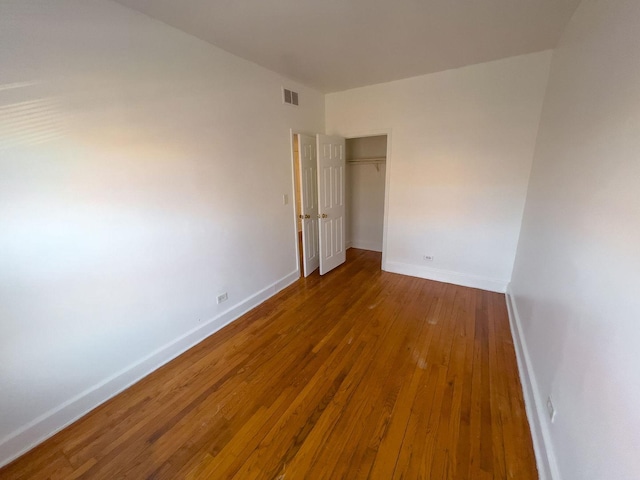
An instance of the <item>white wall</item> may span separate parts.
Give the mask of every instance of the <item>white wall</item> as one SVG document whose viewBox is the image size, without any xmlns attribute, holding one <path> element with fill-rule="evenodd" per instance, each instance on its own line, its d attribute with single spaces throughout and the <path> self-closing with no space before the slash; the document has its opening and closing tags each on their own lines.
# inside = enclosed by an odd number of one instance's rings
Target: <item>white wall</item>
<svg viewBox="0 0 640 480">
<path fill-rule="evenodd" d="M 390 129 L 391 154 L 387 166 L 390 177 L 386 264 L 387 270 L 503 292 L 511 276 L 540 113 L 547 79 L 551 53 L 543 52 L 332 94 L 326 96 L 327 133 L 349 136 Z M 423 255 L 434 255 L 433 262 L 424 262 Z"/>
<path fill-rule="evenodd" d="M 558 479 L 640 479 L 640 305 L 640 121 L 640 3 L 636 0 L 583 0 L 554 54 L 511 289 L 525 351 L 529 358 L 528 373 L 532 378 L 542 426 L 551 456 L 551 471 L 559 471 Z M 550 394 L 557 413 L 554 424 L 548 421 L 545 404 Z"/>
<path fill-rule="evenodd" d="M 0 8 L 0 464 L 100 402 L 296 278 L 294 202 L 283 205 L 284 192 L 293 200 L 290 128 L 311 132 L 324 130 L 324 96 L 115 3 L 83 0 L 2 0 Z M 282 84 L 300 91 L 300 108 L 281 104 Z M 215 297 L 226 290 L 229 301 L 217 306 Z"/>
<path fill-rule="evenodd" d="M 386 167 L 384 163 L 376 165 L 372 164 L 360 164 L 348 163 L 349 160 L 367 158 L 386 158 L 387 148 L 386 136 L 371 136 L 350 139 L 346 139 L 347 179 L 347 244 L 353 247 L 381 252 L 383 245 L 383 224 L 384 212 Z"/>
</svg>

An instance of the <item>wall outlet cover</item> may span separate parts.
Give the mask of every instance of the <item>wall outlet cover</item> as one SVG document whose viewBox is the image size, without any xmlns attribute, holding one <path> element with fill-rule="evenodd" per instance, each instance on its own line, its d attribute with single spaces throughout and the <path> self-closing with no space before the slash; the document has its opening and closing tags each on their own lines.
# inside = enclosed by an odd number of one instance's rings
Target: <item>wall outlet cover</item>
<svg viewBox="0 0 640 480">
<path fill-rule="evenodd" d="M 551 397 L 549 396 L 546 403 L 550 421 L 553 423 L 554 422 L 556 413 Z"/>
<path fill-rule="evenodd" d="M 227 300 L 228 300 L 228 295 L 226 291 L 225 293 L 218 295 L 217 300 L 217 304 L 219 304 Z"/>
</svg>

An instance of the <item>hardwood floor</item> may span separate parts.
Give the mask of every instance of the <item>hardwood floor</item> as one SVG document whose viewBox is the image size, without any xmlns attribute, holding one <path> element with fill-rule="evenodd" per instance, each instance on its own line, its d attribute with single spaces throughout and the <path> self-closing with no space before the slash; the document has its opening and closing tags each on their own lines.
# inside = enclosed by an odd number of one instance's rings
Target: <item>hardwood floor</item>
<svg viewBox="0 0 640 480">
<path fill-rule="evenodd" d="M 357 479 L 535 479 L 537 474 L 503 295 L 379 271 L 380 254 L 351 249 L 346 264 L 322 278 L 317 273 L 289 287 L 0 471 L 0 479 L 59 479 L 161 479 Z"/>
</svg>

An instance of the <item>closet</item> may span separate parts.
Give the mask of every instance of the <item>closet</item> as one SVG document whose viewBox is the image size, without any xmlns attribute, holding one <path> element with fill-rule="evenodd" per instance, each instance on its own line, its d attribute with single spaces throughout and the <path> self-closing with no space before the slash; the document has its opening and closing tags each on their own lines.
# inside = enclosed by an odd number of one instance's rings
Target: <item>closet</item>
<svg viewBox="0 0 640 480">
<path fill-rule="evenodd" d="M 387 135 L 347 138 L 346 143 L 346 241 L 347 247 L 371 250 L 381 252 L 383 244 L 383 229 L 385 194 Z"/>
<path fill-rule="evenodd" d="M 345 262 L 347 248 L 354 248 L 382 252 L 383 242 L 387 149 L 387 135 L 370 136 L 346 139 L 338 136 L 314 135 L 294 133 L 292 140 L 292 152 L 298 248 L 301 274 L 306 277 L 319 268 L 321 276 Z"/>
</svg>

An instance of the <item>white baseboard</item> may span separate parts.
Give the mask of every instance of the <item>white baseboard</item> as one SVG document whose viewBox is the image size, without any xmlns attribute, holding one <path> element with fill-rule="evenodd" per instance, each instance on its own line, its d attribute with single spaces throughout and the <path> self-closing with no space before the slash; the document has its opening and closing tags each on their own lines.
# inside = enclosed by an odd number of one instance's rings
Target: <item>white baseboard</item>
<svg viewBox="0 0 640 480">
<path fill-rule="evenodd" d="M 67 426 L 78 420 L 89 412 L 189 349 L 299 279 L 300 273 L 296 270 L 222 313 L 153 352 L 140 360 L 42 415 L 0 441 L 0 467 L 9 463 Z"/>
<path fill-rule="evenodd" d="M 523 389 L 526 412 L 531 430 L 532 437 L 539 477 L 542 480 L 561 480 L 554 451 L 551 443 L 545 403 L 542 398 L 540 392 L 532 365 L 516 304 L 509 286 L 506 293 L 506 300 L 513 341 L 517 359 L 518 368 Z"/>
<path fill-rule="evenodd" d="M 403 263 L 399 262 L 387 261 L 384 270 L 389 272 L 402 274 L 447 283 L 501 293 L 505 293 L 508 281 L 450 271 Z"/>
<path fill-rule="evenodd" d="M 382 252 L 382 247 L 381 243 L 375 242 L 353 240 L 349 243 L 351 248 L 361 249 L 379 252 Z"/>
</svg>

